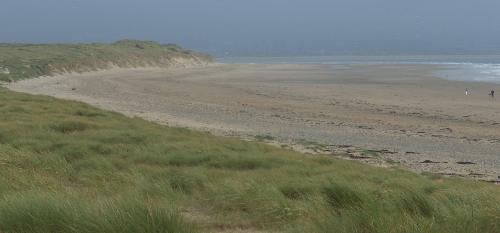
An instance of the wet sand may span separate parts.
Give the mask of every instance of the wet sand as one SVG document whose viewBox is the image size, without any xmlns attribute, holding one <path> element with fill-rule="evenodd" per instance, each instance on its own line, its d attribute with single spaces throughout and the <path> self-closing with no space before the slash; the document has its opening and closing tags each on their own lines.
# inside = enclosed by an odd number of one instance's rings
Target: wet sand
<svg viewBox="0 0 500 233">
<path fill-rule="evenodd" d="M 27 80 L 6 85 L 13 90 L 82 101 L 107 109 L 173 126 L 180 126 L 209 131 L 214 133 L 248 138 L 258 135 L 268 135 L 285 145 L 300 145 L 316 152 L 337 154 L 343 157 L 381 165 L 401 165 L 417 170 L 442 174 L 464 176 L 496 182 L 500 179 L 500 99 L 493 99 L 487 95 L 490 89 L 500 90 L 500 85 L 449 81 L 434 77 L 432 72 L 442 68 L 434 65 L 215 65 L 201 68 L 171 69 L 141 69 L 113 70 Z M 469 88 L 471 95 L 465 96 L 464 89 Z"/>
</svg>

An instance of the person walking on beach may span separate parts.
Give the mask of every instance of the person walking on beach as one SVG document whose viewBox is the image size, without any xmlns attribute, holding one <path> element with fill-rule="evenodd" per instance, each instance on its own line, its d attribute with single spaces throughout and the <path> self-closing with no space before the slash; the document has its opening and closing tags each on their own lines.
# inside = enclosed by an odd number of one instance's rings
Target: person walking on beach
<svg viewBox="0 0 500 233">
<path fill-rule="evenodd" d="M 469 95 L 469 91 L 467 87 L 465 90 L 465 95 L 468 96 Z"/>
<path fill-rule="evenodd" d="M 494 95 L 495 91 L 493 90 L 491 90 L 489 95 L 493 98 L 494 98 Z"/>
</svg>

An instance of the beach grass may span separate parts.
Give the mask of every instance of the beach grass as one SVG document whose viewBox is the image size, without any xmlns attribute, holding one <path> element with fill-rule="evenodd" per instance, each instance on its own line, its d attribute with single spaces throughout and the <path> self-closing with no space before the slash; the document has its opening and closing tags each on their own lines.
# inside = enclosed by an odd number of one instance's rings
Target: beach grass
<svg viewBox="0 0 500 233">
<path fill-rule="evenodd" d="M 379 168 L 352 161 L 340 160 L 324 155 L 306 155 L 256 142 L 243 141 L 235 138 L 219 137 L 186 129 L 168 127 L 98 109 L 82 103 L 19 93 L 0 88 L 0 232 L 219 232 L 434 232 L 444 233 L 471 232 L 500 232 L 500 187 L 488 183 L 458 178 L 448 178 L 432 174 L 418 174 L 399 168 Z"/>
<path fill-rule="evenodd" d="M 71 72 L 85 72 L 111 68 L 116 67 L 128 68 L 156 66 L 157 67 L 168 67 L 175 63 L 174 58 L 180 58 L 193 59 L 200 62 L 211 62 L 212 58 L 210 56 L 185 49 L 173 44 L 161 44 L 150 41 L 126 40 L 122 40 L 109 44 L 100 43 L 82 44 L 0 44 L 0 81 L 12 81 L 43 76 L 48 76 Z"/>
</svg>

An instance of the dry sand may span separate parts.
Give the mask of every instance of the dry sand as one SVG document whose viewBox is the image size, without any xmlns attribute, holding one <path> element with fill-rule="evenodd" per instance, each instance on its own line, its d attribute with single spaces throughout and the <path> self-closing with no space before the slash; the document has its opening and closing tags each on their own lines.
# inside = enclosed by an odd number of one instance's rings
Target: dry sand
<svg viewBox="0 0 500 233">
<path fill-rule="evenodd" d="M 472 177 L 497 182 L 500 178 L 500 100 L 491 99 L 487 94 L 491 88 L 500 90 L 499 85 L 448 81 L 433 77 L 432 72 L 441 67 L 429 65 L 215 65 L 201 68 L 171 69 L 138 69 L 114 70 L 32 79 L 9 84 L 8 88 L 19 91 L 82 101 L 104 108 L 170 125 L 206 130 L 219 134 L 247 137 L 258 135 L 271 135 L 279 141 L 290 145 L 299 144 L 312 146 L 319 152 L 340 154 L 347 158 L 378 164 L 400 164 L 420 171 Z M 465 87 L 471 91 L 471 95 L 464 96 Z M 304 141 L 318 142 L 325 145 L 318 146 Z"/>
</svg>

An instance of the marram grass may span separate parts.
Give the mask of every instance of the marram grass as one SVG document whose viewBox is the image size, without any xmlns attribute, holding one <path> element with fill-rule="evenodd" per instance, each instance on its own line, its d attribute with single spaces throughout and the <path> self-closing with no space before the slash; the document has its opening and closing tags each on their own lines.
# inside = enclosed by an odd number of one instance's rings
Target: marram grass
<svg viewBox="0 0 500 233">
<path fill-rule="evenodd" d="M 97 109 L 81 103 L 40 96 L 22 94 L 0 89 L 0 232 L 214 232 L 389 232 L 488 233 L 500 232 L 500 187 L 477 181 L 413 173 L 400 169 L 378 168 L 354 162 L 335 159 L 328 156 L 310 156 L 258 143 L 213 136 L 180 128 L 171 128 Z"/>
<path fill-rule="evenodd" d="M 176 63 L 175 59 L 188 59 L 195 63 L 208 63 L 214 60 L 209 56 L 184 49 L 176 45 L 170 44 L 161 44 L 150 41 L 126 40 L 122 40 L 109 44 L 100 43 L 82 44 L 4 44 L 0 43 L 0 81 L 12 81 L 43 76 L 47 76 L 70 72 L 85 72 L 112 68 L 115 67 L 130 68 L 139 67 L 168 67 Z"/>
</svg>

